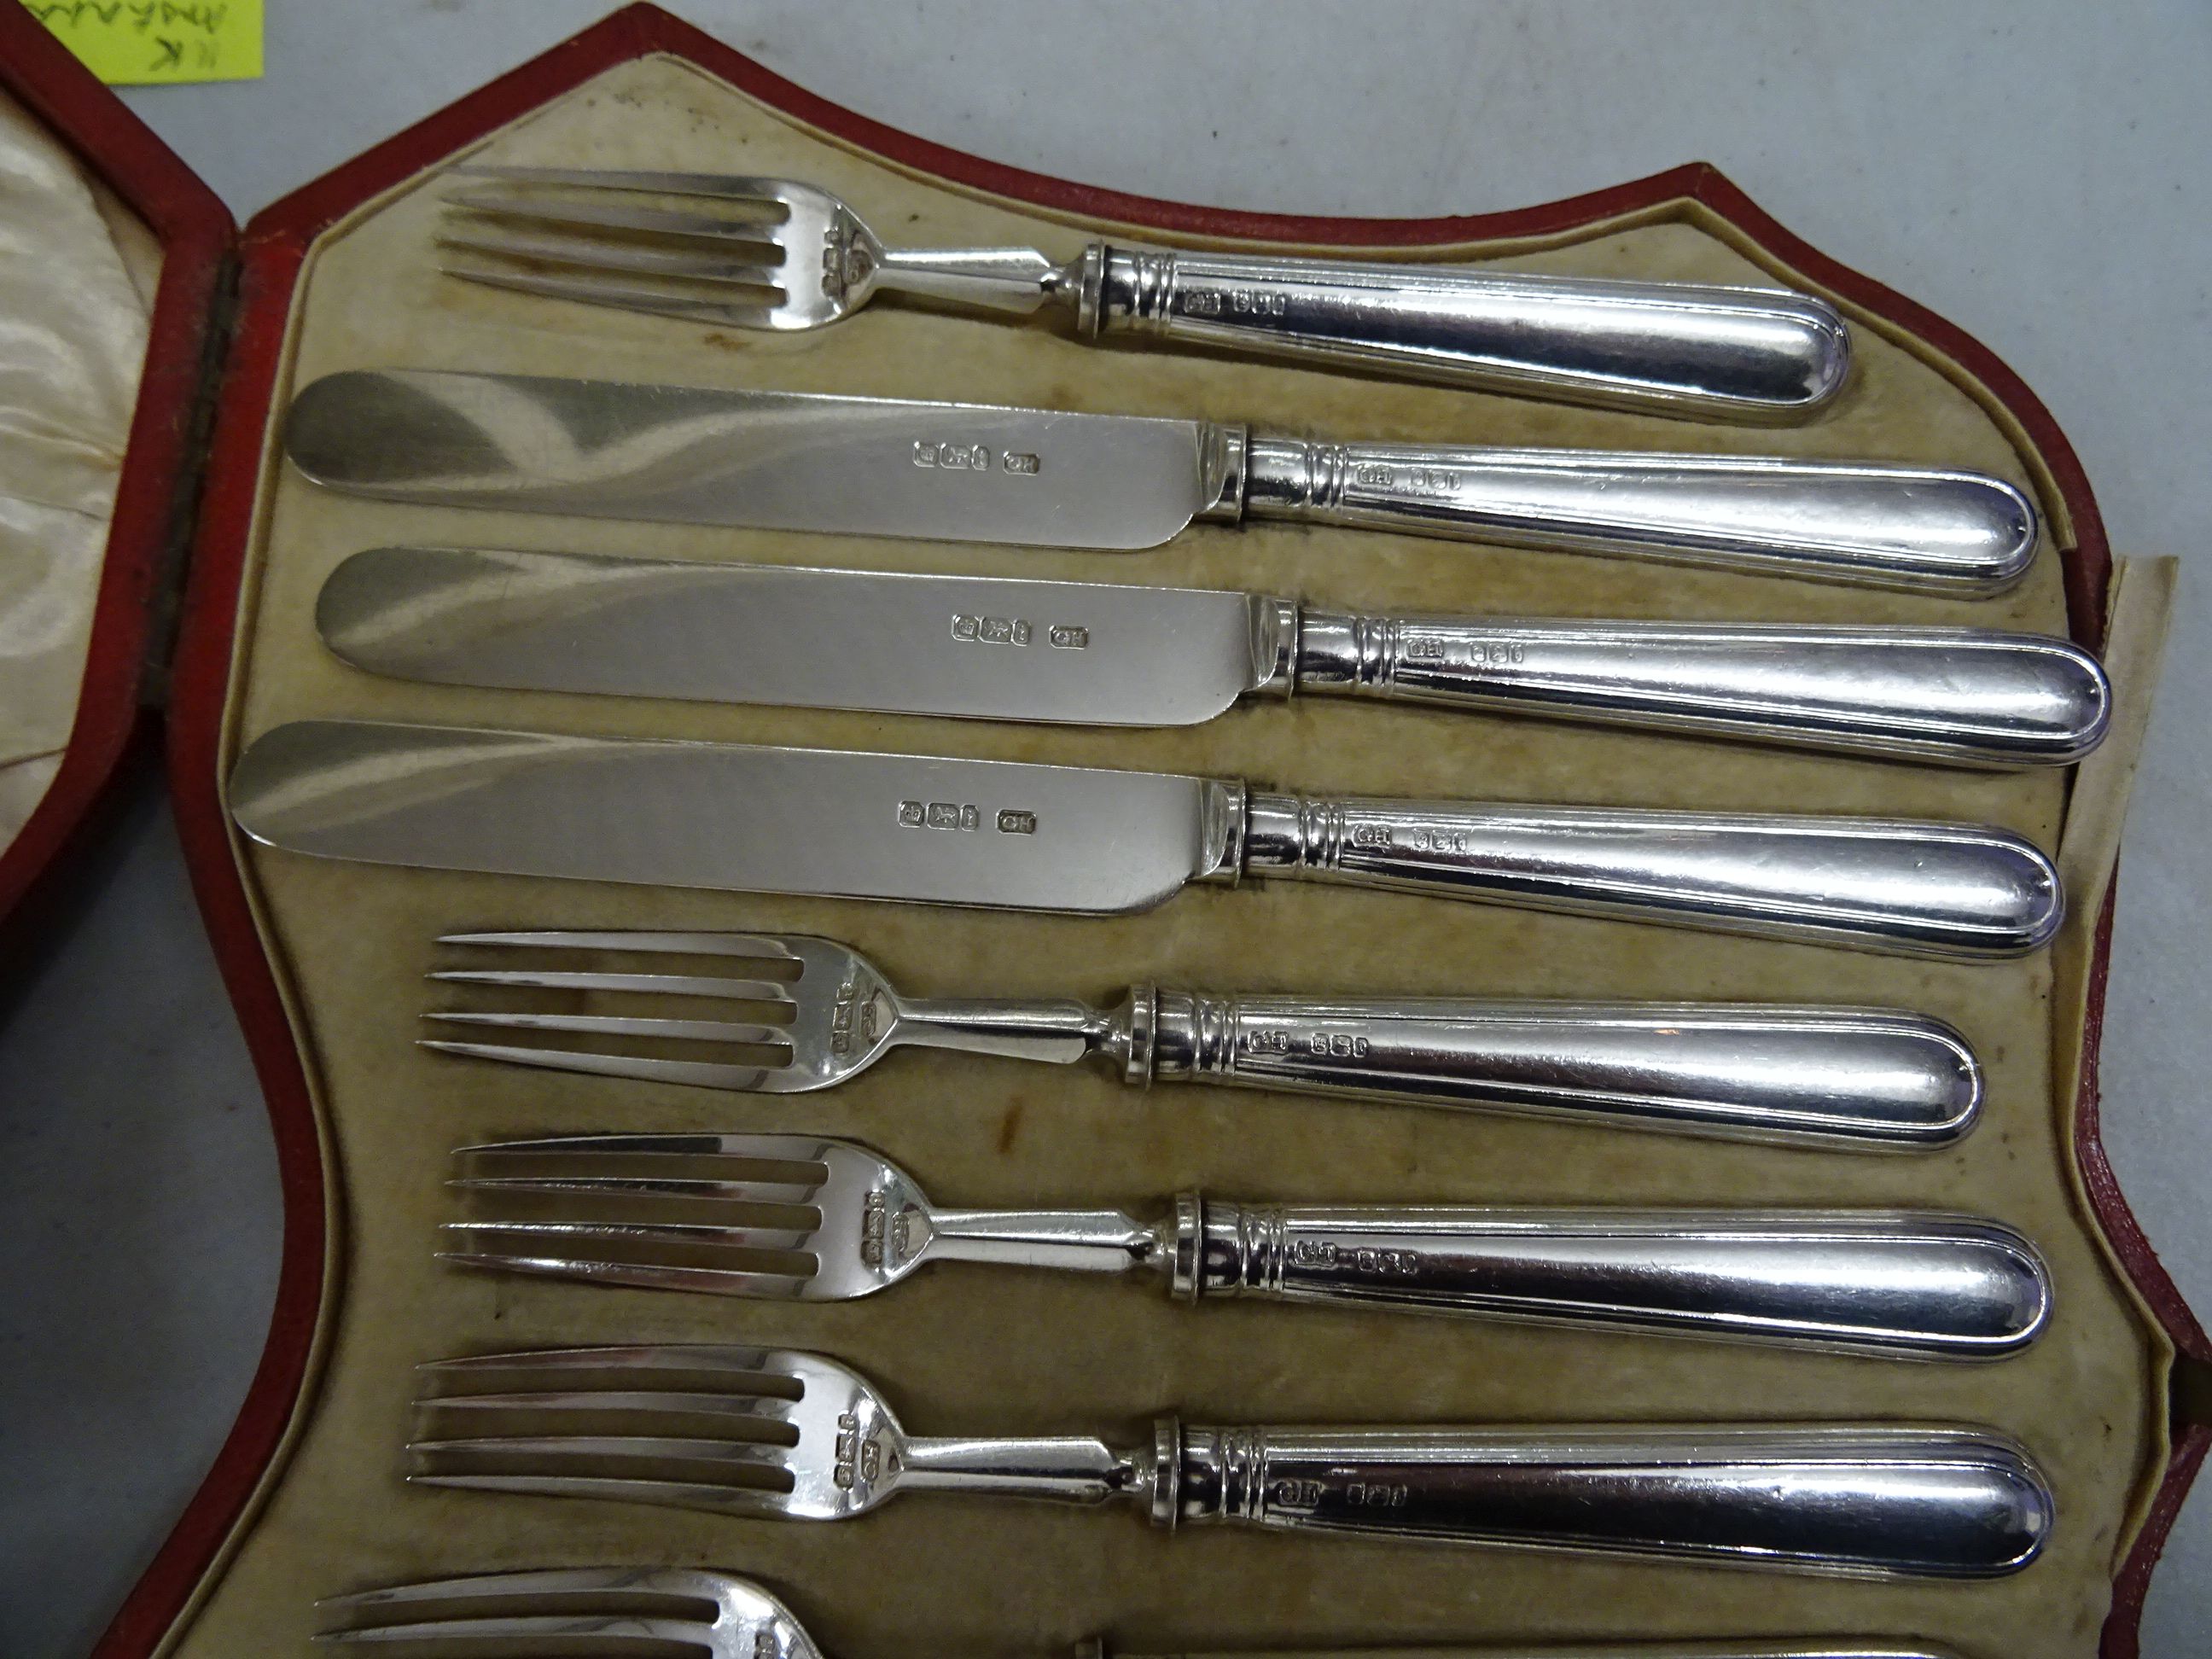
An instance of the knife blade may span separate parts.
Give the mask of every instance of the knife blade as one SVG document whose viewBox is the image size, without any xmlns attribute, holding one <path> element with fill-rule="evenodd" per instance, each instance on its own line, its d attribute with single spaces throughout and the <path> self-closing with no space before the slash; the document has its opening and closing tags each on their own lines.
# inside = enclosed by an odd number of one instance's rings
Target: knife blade
<svg viewBox="0 0 2212 1659">
<path fill-rule="evenodd" d="M 355 369 L 313 381 L 292 403 L 285 441 L 294 465 L 319 485 L 362 496 L 427 504 L 762 528 L 1117 550 L 1159 546 L 1193 522 L 1275 519 L 1664 560 L 1954 593 L 1992 592 L 2017 580 L 2034 556 L 2039 520 L 2025 495 L 2000 478 L 1956 470 L 1749 457 L 1307 442 L 1209 422 L 977 405 L 447 372 Z"/>
<path fill-rule="evenodd" d="M 228 801 L 235 821 L 255 840 L 296 853 L 386 864 L 658 884 L 1079 913 L 1120 913 L 1151 908 L 1190 883 L 1283 876 L 1926 955 L 1972 957 L 2018 955 L 2049 942 L 2063 909 L 2055 869 L 2031 843 L 1995 828 L 1914 821 L 1364 799 L 1263 793 L 1231 780 L 935 757 L 580 737 L 340 720 L 308 720 L 273 728 L 252 743 L 232 773 Z"/>
<path fill-rule="evenodd" d="M 2063 763 L 2094 748 L 2107 720 L 2111 690 L 2095 659 L 2066 641 L 1977 629 L 1608 623 L 1356 615 L 1310 609 L 1286 598 L 1231 591 L 769 567 L 483 549 L 386 546 L 349 556 L 320 592 L 317 624 L 337 655 L 370 672 L 440 684 L 1044 722 L 1149 726 L 1198 724 L 1246 697 L 1336 693 L 1517 712 L 1977 765 Z"/>
</svg>

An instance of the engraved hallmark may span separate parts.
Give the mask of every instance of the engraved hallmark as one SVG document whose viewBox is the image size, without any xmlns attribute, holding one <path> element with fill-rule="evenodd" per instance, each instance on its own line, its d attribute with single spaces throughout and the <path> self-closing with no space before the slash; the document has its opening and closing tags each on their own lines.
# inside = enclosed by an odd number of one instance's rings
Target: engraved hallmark
<svg viewBox="0 0 2212 1659">
<path fill-rule="evenodd" d="M 1087 628 L 1070 625 L 1056 625 L 1048 629 L 1048 641 L 1052 647 L 1067 649 L 1086 649 L 1090 643 L 1090 634 Z"/>
<path fill-rule="evenodd" d="M 884 1263 L 887 1202 L 881 1192 L 868 1193 L 864 1203 L 861 1230 L 860 1255 L 863 1263 L 872 1267 L 881 1267 Z"/>
<path fill-rule="evenodd" d="M 988 446 L 915 440 L 912 453 L 912 465 L 923 469 L 959 471 L 984 472 L 998 470 L 1016 477 L 1036 477 L 1042 471 L 1042 458 L 1035 453 L 1010 451 L 995 453 Z"/>
<path fill-rule="evenodd" d="M 1032 641 L 1034 629 L 1026 619 L 954 613 L 951 624 L 951 638 L 965 642 L 1002 644 L 1025 647 Z"/>
<path fill-rule="evenodd" d="M 1354 1482 L 1344 1487 L 1345 1502 L 1350 1506 L 1374 1508 L 1398 1508 L 1406 1506 L 1409 1498 L 1409 1486 L 1402 1484 L 1370 1483 Z"/>
<path fill-rule="evenodd" d="M 993 464 L 993 452 L 986 446 L 953 443 L 917 440 L 914 445 L 913 463 L 916 467 L 949 471 L 988 471 Z"/>
<path fill-rule="evenodd" d="M 1286 1029 L 1273 1028 L 1254 1031 L 1246 1038 L 1246 1048 L 1250 1053 L 1285 1054 L 1297 1052 L 1332 1058 L 1365 1058 L 1371 1053 L 1371 1039 L 1363 1036 L 1315 1030 L 1300 1035 Z"/>
<path fill-rule="evenodd" d="M 1421 1272 L 1421 1257 L 1413 1250 L 1383 1247 L 1344 1246 L 1329 1240 L 1299 1238 L 1291 1242 L 1287 1254 L 1292 1266 L 1333 1269 L 1381 1277 L 1415 1277 Z"/>
<path fill-rule="evenodd" d="M 1261 289 L 1232 289 L 1224 290 L 1197 290 L 1181 296 L 1183 314 L 1196 317 L 1216 317 L 1226 314 L 1258 317 L 1285 317 L 1290 311 L 1290 299 L 1286 293 Z"/>
<path fill-rule="evenodd" d="M 1275 1486 L 1275 1502 L 1280 1505 L 1308 1509 L 1317 1507 L 1324 1496 L 1325 1490 L 1322 1483 L 1314 1480 L 1287 1479 L 1278 1482 Z"/>
<path fill-rule="evenodd" d="M 1458 665 L 1471 668 L 1521 665 L 1526 660 L 1526 642 L 1510 640 L 1450 639 L 1432 635 L 1401 636 L 1401 655 L 1406 662 Z"/>
<path fill-rule="evenodd" d="M 901 827 L 936 829 L 963 832 L 979 830 L 983 821 L 982 810 L 977 805 L 908 799 L 898 803 L 896 819 Z M 1035 835 L 1039 823 L 1036 812 L 1021 809 L 1006 809 L 997 811 L 994 822 L 1000 834 Z"/>
<path fill-rule="evenodd" d="M 899 803 L 896 819 L 902 827 L 970 831 L 979 829 L 981 820 L 981 808 L 974 805 L 947 802 L 927 802 L 908 799 Z"/>
<path fill-rule="evenodd" d="M 857 975 L 848 975 L 841 982 L 833 1004 L 830 1024 L 830 1039 L 832 1052 L 842 1057 L 854 1053 L 856 1033 L 862 1048 L 872 1047 L 877 1036 L 875 1004 L 871 988 Z"/>
<path fill-rule="evenodd" d="M 848 1411 L 838 1417 L 839 1431 L 835 1443 L 834 1482 L 840 1489 L 851 1490 L 859 1480 L 872 1483 L 880 1473 L 881 1449 L 875 1435 L 862 1436 L 858 1414 Z"/>
</svg>

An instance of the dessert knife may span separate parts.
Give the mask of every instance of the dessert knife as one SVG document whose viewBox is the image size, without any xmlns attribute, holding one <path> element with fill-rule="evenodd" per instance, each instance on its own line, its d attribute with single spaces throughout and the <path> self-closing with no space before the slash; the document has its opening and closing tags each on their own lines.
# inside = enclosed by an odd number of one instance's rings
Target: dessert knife
<svg viewBox="0 0 2212 1659">
<path fill-rule="evenodd" d="M 2093 749 L 2107 721 L 2111 690 L 2094 658 L 2065 640 L 1982 629 L 1597 622 L 1335 613 L 1260 592 L 811 569 L 476 549 L 384 546 L 349 556 L 325 581 L 317 611 L 322 636 L 338 656 L 370 672 L 441 684 L 1046 722 L 1170 726 L 1208 720 L 1243 697 L 1336 693 L 1714 734 L 1983 767 L 2068 763 Z"/>
<path fill-rule="evenodd" d="M 294 852 L 388 864 L 671 885 L 1095 914 L 1146 910 L 1191 883 L 1283 876 L 1924 955 L 1979 957 L 2019 955 L 2049 943 L 2063 909 L 2055 867 L 2026 840 L 1988 826 L 1872 818 L 1646 811 L 1315 797 L 1257 793 L 1235 780 L 920 756 L 621 739 L 341 720 L 306 720 L 275 728 L 252 743 L 230 776 L 229 806 L 252 837 Z"/>
<path fill-rule="evenodd" d="M 295 398 L 285 439 L 293 464 L 316 483 L 355 495 L 415 503 L 812 532 L 1129 551 L 1164 544 L 1191 523 L 1273 519 L 1650 558 L 1968 595 L 1995 592 L 2019 578 L 2034 556 L 2038 517 L 2023 493 L 1995 477 L 1958 470 L 1759 457 L 1308 442 L 1210 422 L 925 402 L 446 372 L 361 369 L 319 379 Z"/>
</svg>

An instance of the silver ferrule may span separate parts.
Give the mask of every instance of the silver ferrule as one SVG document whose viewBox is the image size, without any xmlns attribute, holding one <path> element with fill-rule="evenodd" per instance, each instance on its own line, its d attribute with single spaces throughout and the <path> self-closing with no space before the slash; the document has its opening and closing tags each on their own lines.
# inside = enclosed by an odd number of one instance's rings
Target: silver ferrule
<svg viewBox="0 0 2212 1659">
<path fill-rule="evenodd" d="M 1178 1194 L 1172 1205 L 1170 1256 L 1171 1292 L 1176 1298 L 1194 1303 L 1206 1296 L 1279 1293 L 1287 1243 L 1286 1212 L 1281 1206 L 1227 1204 L 1210 1206 L 1199 1193 Z"/>
<path fill-rule="evenodd" d="M 1200 506 L 1193 516 L 1192 522 L 1236 524 L 1245 517 L 1249 473 L 1249 455 L 1251 441 L 1248 427 L 1234 423 L 1202 422 L 1200 427 Z"/>
<path fill-rule="evenodd" d="M 1248 862 L 1249 836 L 1249 793 L 1241 779 L 1208 779 L 1200 807 L 1200 855 L 1194 872 L 1194 878 L 1234 885 L 1241 881 Z"/>
<path fill-rule="evenodd" d="M 1245 442 L 1245 501 L 1251 515 L 1279 517 L 1322 514 L 1334 512 L 1341 506 L 1352 473 L 1352 453 L 1346 446 L 1275 437 L 1252 437 Z"/>
<path fill-rule="evenodd" d="M 1237 1035 L 1237 1005 L 1233 999 L 1206 997 L 1148 984 L 1133 987 L 1125 1002 L 1112 1018 L 1115 1036 L 1102 1047 L 1127 1083 L 1143 1087 L 1155 1081 L 1182 1081 L 1207 1076 L 1228 1076 L 1235 1072 Z"/>
<path fill-rule="evenodd" d="M 1081 337 L 1094 339 L 1104 332 L 1122 331 L 1157 335 L 1165 332 L 1171 316 L 1176 283 L 1176 254 L 1164 251 L 1115 248 L 1099 242 L 1088 246 L 1080 264 L 1077 327 Z"/>
<path fill-rule="evenodd" d="M 1336 866 L 1343 849 L 1346 820 L 1340 804 L 1326 799 L 1248 792 L 1243 799 L 1242 870 L 1255 873 L 1271 871 L 1326 870 Z"/>
<path fill-rule="evenodd" d="M 1301 666 L 1304 658 L 1304 614 L 1297 600 L 1272 595 L 1249 595 L 1251 672 L 1249 696 L 1289 698 L 1306 682 Z"/>
<path fill-rule="evenodd" d="M 1355 689 L 1389 684 L 1396 671 L 1401 648 L 1399 623 L 1394 618 L 1306 611 L 1300 614 L 1292 674 L 1297 686 L 1309 690 Z"/>
</svg>

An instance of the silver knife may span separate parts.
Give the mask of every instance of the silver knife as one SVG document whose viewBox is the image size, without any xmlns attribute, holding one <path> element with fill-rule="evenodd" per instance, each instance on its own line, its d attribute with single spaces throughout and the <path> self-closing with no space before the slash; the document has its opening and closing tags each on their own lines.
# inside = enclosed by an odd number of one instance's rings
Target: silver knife
<svg viewBox="0 0 2212 1659">
<path fill-rule="evenodd" d="M 318 626 L 337 655 L 370 672 L 442 684 L 1048 722 L 1167 726 L 1208 720 L 1243 697 L 1339 693 L 1732 736 L 1986 767 L 2072 762 L 2096 745 L 2107 720 L 2111 690 L 2095 659 L 2065 640 L 1978 629 L 1804 626 L 1773 627 L 1361 615 L 1319 611 L 1284 598 L 1231 591 L 810 569 L 474 549 L 386 546 L 351 556 L 327 579 L 318 604 Z"/>
<path fill-rule="evenodd" d="M 230 810 L 249 836 L 293 852 L 387 864 L 692 887 L 1085 913 L 1144 911 L 1194 880 L 1232 884 L 1247 876 L 1298 878 L 1922 955 L 1977 957 L 2021 955 L 2049 942 L 2063 908 L 2056 869 L 2027 841 L 1990 827 L 1888 819 L 1644 811 L 1312 797 L 1258 793 L 1233 780 L 920 756 L 593 738 L 339 720 L 308 720 L 273 728 L 249 746 L 230 778 Z"/>
<path fill-rule="evenodd" d="M 2022 492 L 1995 477 L 1956 470 L 1749 457 L 1307 442 L 1209 422 L 962 404 L 459 373 L 365 370 L 336 374 L 311 383 L 292 404 L 286 440 L 292 462 L 315 483 L 351 494 L 417 503 L 787 530 L 1118 550 L 1157 547 L 1193 523 L 1276 519 L 1672 561 L 1960 594 L 1993 592 L 2019 578 L 2034 556 L 2038 517 Z"/>
</svg>

